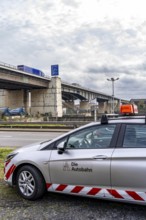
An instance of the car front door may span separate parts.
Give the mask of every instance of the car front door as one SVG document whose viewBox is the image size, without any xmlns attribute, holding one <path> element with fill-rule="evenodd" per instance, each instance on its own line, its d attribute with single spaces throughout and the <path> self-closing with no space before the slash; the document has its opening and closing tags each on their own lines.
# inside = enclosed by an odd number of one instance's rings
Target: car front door
<svg viewBox="0 0 146 220">
<path fill-rule="evenodd" d="M 111 188 L 110 175 L 110 170 L 111 156 L 115 147 L 110 145 L 112 140 L 116 125 L 110 125 L 106 125 L 92 126 L 88 128 L 83 129 L 73 133 L 60 140 L 56 143 L 56 147 L 58 147 L 65 143 L 65 148 L 63 152 L 55 148 L 52 152 L 50 160 L 50 171 L 51 181 L 55 190 L 62 191 L 69 193 L 71 190 L 73 193 L 75 188 L 77 191 L 82 191 L 82 194 L 97 195 L 95 196 L 103 197 L 107 196 L 105 189 L 107 188 Z"/>
</svg>

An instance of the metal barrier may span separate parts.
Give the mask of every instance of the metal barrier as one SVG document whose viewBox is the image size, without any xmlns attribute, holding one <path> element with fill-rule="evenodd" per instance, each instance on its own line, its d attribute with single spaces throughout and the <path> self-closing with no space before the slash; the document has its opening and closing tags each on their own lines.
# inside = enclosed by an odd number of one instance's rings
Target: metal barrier
<svg viewBox="0 0 146 220">
<path fill-rule="evenodd" d="M 16 71 L 17 67 L 18 66 L 11 65 L 0 61 L 0 66 L 9 67 L 7 68 L 15 69 Z"/>
</svg>

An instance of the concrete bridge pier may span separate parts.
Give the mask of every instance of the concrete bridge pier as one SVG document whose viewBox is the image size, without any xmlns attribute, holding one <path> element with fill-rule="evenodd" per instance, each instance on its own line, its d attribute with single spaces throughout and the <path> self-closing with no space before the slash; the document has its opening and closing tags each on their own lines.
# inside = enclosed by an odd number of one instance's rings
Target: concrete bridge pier
<svg viewBox="0 0 146 220">
<path fill-rule="evenodd" d="M 24 88 L 24 107 L 26 111 L 28 114 L 29 115 L 31 115 L 31 91 L 29 90 L 25 90 Z"/>
<path fill-rule="evenodd" d="M 109 113 L 108 104 L 108 102 L 106 101 L 102 102 L 99 102 L 98 109 L 98 113 Z"/>
<path fill-rule="evenodd" d="M 29 90 L 25 90 L 24 100 L 26 111 L 32 113 L 35 115 L 39 113 L 40 114 L 50 114 L 54 117 L 62 117 L 62 111 L 63 113 L 62 107 L 62 103 L 61 84 L 61 79 L 58 77 L 52 77 L 50 82 L 48 85 L 48 89 L 34 89 L 30 91 Z"/>
<path fill-rule="evenodd" d="M 62 117 L 63 113 L 62 104 L 62 97 L 61 82 L 61 78 L 59 77 L 52 77 L 50 82 L 49 85 L 48 93 L 49 103 L 49 110 L 51 113 L 53 117 Z"/>
<path fill-rule="evenodd" d="M 8 104 L 9 104 L 8 101 L 8 91 L 4 89 L 1 89 L 0 92 L 0 107 L 9 107 Z"/>
<path fill-rule="evenodd" d="M 89 101 L 81 101 L 80 106 L 80 108 L 86 111 L 86 113 L 83 112 L 83 114 L 87 116 L 91 116 L 91 105 Z"/>
</svg>

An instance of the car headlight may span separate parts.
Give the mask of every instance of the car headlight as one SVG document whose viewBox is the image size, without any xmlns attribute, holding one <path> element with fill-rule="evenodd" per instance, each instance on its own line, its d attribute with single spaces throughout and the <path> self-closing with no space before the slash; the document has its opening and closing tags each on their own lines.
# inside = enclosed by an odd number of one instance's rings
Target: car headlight
<svg viewBox="0 0 146 220">
<path fill-rule="evenodd" d="M 13 153 L 11 153 L 6 156 L 5 162 L 7 162 L 11 160 L 13 158 L 19 153 L 17 152 L 18 153 L 15 152 Z"/>
</svg>

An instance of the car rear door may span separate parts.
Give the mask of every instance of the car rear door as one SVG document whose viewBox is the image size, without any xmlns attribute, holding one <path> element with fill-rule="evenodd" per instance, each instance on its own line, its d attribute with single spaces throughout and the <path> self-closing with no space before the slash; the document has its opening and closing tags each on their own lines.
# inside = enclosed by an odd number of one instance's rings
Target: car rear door
<svg viewBox="0 0 146 220">
<path fill-rule="evenodd" d="M 56 149 L 53 150 L 51 155 L 50 162 L 50 171 L 51 181 L 54 187 L 54 191 L 73 192 L 77 193 L 79 189 L 83 195 L 87 194 L 95 195 L 101 197 L 106 197 L 107 193 L 106 188 L 111 188 L 110 169 L 111 157 L 114 150 L 114 143 L 117 136 L 117 132 L 116 125 L 103 125 L 95 126 L 75 132 L 71 135 L 67 136 L 63 139 L 58 141 L 56 145 L 66 142 L 66 147 L 65 151 L 61 153 Z"/>
<path fill-rule="evenodd" d="M 146 125 L 144 124 L 127 124 L 123 125 L 122 126 L 122 127 L 120 135 L 118 140 L 117 147 L 113 153 L 112 157 L 111 168 L 111 179 L 112 189 L 111 193 L 113 196 L 115 198 L 124 200 L 125 199 L 129 201 L 145 201 L 146 199 L 146 143 Z"/>
</svg>

